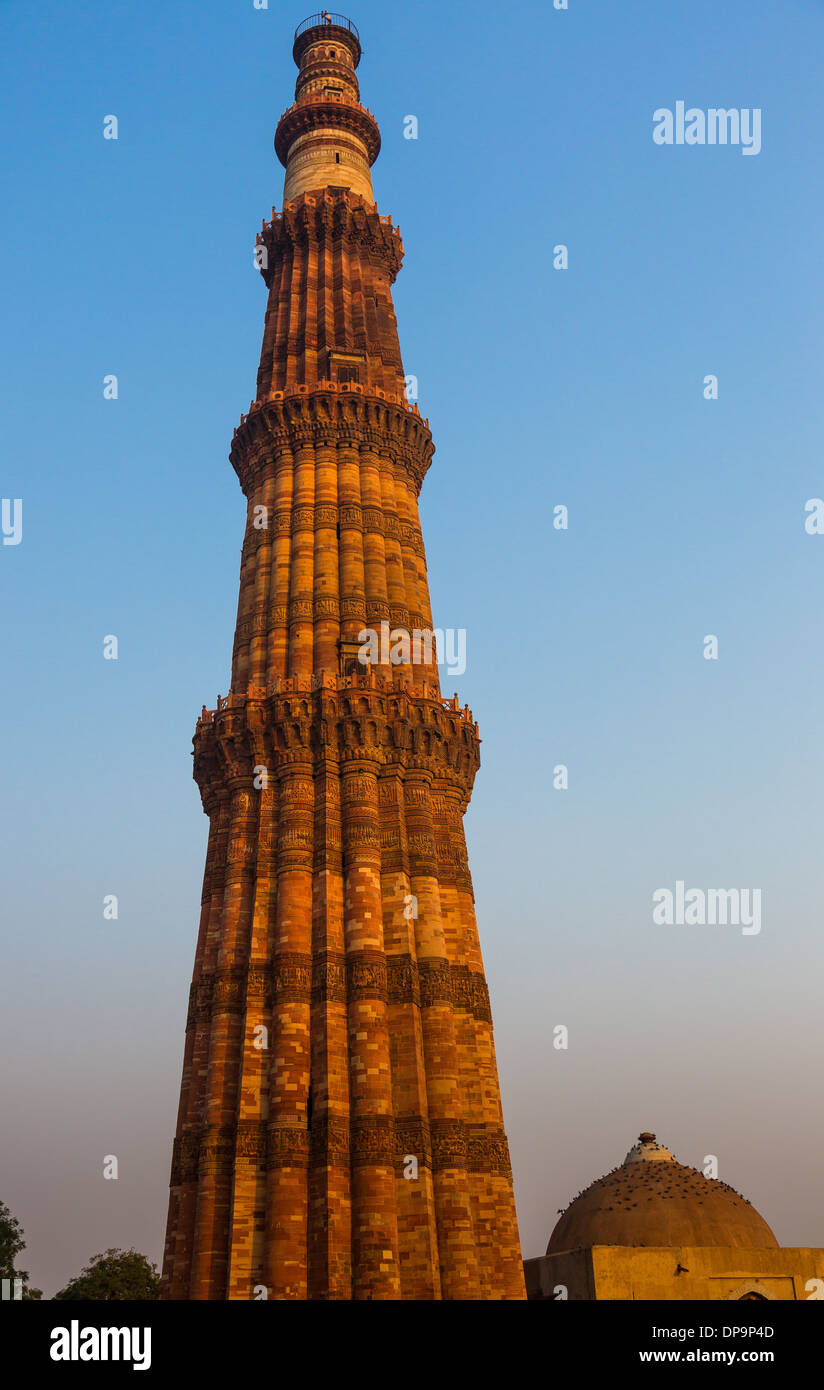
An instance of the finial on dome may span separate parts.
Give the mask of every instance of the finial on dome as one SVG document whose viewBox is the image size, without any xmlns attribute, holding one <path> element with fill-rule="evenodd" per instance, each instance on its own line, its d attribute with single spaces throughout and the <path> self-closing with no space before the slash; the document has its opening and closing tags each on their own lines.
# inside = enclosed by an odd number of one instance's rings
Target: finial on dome
<svg viewBox="0 0 824 1390">
<path fill-rule="evenodd" d="M 642 1131 L 639 1135 L 637 1140 L 627 1154 L 621 1167 L 639 1161 L 647 1162 L 654 1161 L 675 1162 L 674 1157 L 672 1153 L 657 1141 L 656 1135 L 650 1131 Z"/>
</svg>

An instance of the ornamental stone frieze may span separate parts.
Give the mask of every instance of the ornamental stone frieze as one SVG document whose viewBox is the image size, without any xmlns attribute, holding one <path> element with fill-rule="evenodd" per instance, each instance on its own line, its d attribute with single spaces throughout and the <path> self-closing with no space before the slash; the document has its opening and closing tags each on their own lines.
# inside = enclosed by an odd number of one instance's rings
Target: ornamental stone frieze
<svg viewBox="0 0 824 1390">
<path fill-rule="evenodd" d="M 459 1121 L 429 1121 L 420 1115 L 386 1116 L 334 1120 L 313 1130 L 311 1137 L 302 1127 L 260 1123 L 207 1129 L 182 1135 L 174 1143 L 171 1176 L 173 1186 L 196 1182 L 201 1175 L 221 1168 L 226 1171 L 247 1159 L 264 1169 L 378 1163 L 400 1170 L 414 1157 L 421 1168 L 435 1171 L 462 1170 L 512 1175 L 506 1136 L 501 1125 L 472 1125 Z"/>
</svg>

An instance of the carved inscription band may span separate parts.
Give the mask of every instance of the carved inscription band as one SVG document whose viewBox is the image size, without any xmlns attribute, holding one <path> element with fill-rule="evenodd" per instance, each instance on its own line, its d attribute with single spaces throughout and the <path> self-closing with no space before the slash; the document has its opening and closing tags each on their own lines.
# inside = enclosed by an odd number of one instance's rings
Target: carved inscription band
<svg viewBox="0 0 824 1390">
<path fill-rule="evenodd" d="M 229 1173 L 245 1164 L 259 1168 L 347 1166 L 384 1166 L 402 1169 L 409 1155 L 417 1158 L 420 1167 L 437 1172 L 458 1169 L 479 1173 L 511 1175 L 507 1142 L 502 1126 L 469 1124 L 456 1120 L 428 1120 L 419 1116 L 393 1118 L 387 1115 L 351 1119 L 319 1115 L 311 1130 L 304 1127 L 257 1124 L 249 1122 L 186 1133 L 174 1141 L 171 1186 L 196 1181 L 206 1173 Z"/>
<path fill-rule="evenodd" d="M 355 958 L 329 951 L 313 962 L 309 954 L 280 953 L 269 970 L 255 968 L 249 972 L 247 986 L 242 971 L 206 973 L 191 987 L 187 1027 L 206 1022 L 215 1014 L 243 1012 L 247 998 L 261 999 L 266 1007 L 284 1002 L 312 1003 L 331 1002 L 344 1004 L 349 1000 L 376 998 L 390 1005 L 411 1004 L 424 1008 L 443 1003 L 480 1021 L 491 1023 L 491 1011 L 487 984 L 483 974 L 442 960 L 416 962 L 410 954 L 386 955 L 366 951 Z"/>
</svg>

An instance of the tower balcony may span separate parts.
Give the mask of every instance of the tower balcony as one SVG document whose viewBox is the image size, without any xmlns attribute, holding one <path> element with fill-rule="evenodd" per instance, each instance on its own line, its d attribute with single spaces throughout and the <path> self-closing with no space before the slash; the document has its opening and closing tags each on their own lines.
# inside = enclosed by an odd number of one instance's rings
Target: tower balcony
<svg viewBox="0 0 824 1390">
<path fill-rule="evenodd" d="M 360 140 L 365 148 L 369 166 L 373 165 L 380 151 L 381 141 L 379 126 L 372 112 L 346 95 L 327 92 L 304 95 L 282 114 L 277 125 L 274 145 L 278 159 L 286 168 L 290 147 L 298 137 L 317 129 L 330 127 L 348 132 Z"/>
<path fill-rule="evenodd" d="M 436 685 L 423 681 L 419 683 L 405 682 L 401 684 L 368 670 L 344 675 L 325 672 L 276 678 L 269 686 L 251 686 L 241 692 L 230 692 L 225 696 L 218 695 L 214 710 L 203 706 L 196 724 L 204 725 L 213 723 L 217 715 L 227 710 L 244 709 L 249 701 L 262 700 L 275 696 L 288 694 L 311 693 L 321 690 L 336 692 L 356 690 L 369 690 L 393 696 L 403 693 L 407 698 L 429 701 L 433 706 L 456 716 L 458 721 L 471 726 L 478 732 L 478 725 L 468 705 L 461 706 L 457 694 L 450 697 L 443 696 Z"/>
<path fill-rule="evenodd" d="M 302 54 L 309 45 L 319 39 L 333 40 L 346 44 L 352 53 L 354 64 L 357 68 L 362 52 L 358 30 L 352 21 L 340 14 L 323 11 L 308 17 L 298 25 L 294 33 L 293 56 L 294 60 L 299 66 Z"/>
</svg>

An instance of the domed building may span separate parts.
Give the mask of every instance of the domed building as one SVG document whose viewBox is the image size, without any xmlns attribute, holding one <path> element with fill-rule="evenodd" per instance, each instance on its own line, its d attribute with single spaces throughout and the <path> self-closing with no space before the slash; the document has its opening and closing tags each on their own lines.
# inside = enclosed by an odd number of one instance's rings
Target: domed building
<svg viewBox="0 0 824 1390">
<path fill-rule="evenodd" d="M 637 1300 L 806 1299 L 824 1276 L 824 1250 L 781 1248 L 768 1224 L 745 1197 L 726 1184 L 682 1164 L 649 1132 L 644 1131 L 620 1165 L 582 1191 L 558 1217 L 544 1257 L 524 1261 L 529 1299 L 558 1300 L 633 1299 Z"/>
</svg>

